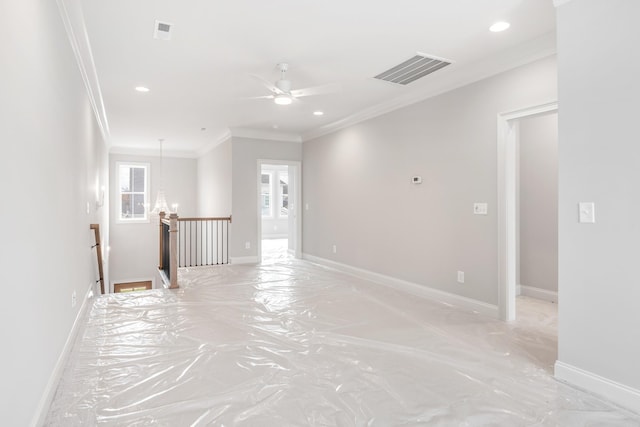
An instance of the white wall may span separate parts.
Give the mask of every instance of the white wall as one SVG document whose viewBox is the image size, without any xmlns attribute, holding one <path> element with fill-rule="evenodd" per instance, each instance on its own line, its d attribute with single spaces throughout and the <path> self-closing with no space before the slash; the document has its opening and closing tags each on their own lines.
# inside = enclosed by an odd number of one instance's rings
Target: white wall
<svg viewBox="0 0 640 427">
<path fill-rule="evenodd" d="M 232 199 L 232 208 L 233 220 L 230 233 L 230 254 L 232 258 L 245 257 L 257 257 L 258 219 L 258 159 L 275 160 L 300 161 L 302 156 L 302 144 L 294 142 L 286 142 L 265 140 L 249 138 L 232 137 L 232 180 L 233 184 Z M 245 249 L 245 242 L 250 242 L 250 249 Z"/>
<path fill-rule="evenodd" d="M 558 114 L 550 114 L 521 120 L 519 124 L 520 138 L 519 156 L 520 164 L 519 172 L 520 228 L 520 281 L 521 285 L 557 292 L 558 272 L 558 170 L 557 161 L 558 139 Z"/>
<path fill-rule="evenodd" d="M 640 233 L 638 214 L 640 210 L 640 147 L 638 135 L 638 101 L 640 97 L 640 56 L 638 52 L 640 4 L 637 0 L 575 0 L 558 7 L 559 104 L 560 108 L 559 135 L 559 362 L 556 366 L 556 375 L 632 408 L 640 413 L 640 328 L 640 287 L 638 283 L 638 268 Z M 596 224 L 578 224 L 578 202 L 595 202 Z M 618 387 L 616 382 L 630 388 Z"/>
<path fill-rule="evenodd" d="M 232 158 L 231 139 L 228 139 L 212 149 L 199 158 L 197 162 L 198 216 L 203 217 L 225 217 L 231 214 L 232 208 L 231 189 L 232 191 Z"/>
<path fill-rule="evenodd" d="M 110 196 L 111 212 L 110 235 L 110 280 L 114 283 L 142 279 L 155 279 L 155 286 L 159 286 L 157 269 L 158 265 L 158 217 L 152 217 L 148 223 L 135 223 L 125 224 L 117 222 L 117 192 L 118 188 L 117 183 L 116 162 L 138 162 L 150 164 L 150 208 L 153 208 L 160 183 L 160 175 L 161 169 L 159 156 L 144 156 L 114 154 L 110 156 L 110 172 L 112 190 Z M 169 207 L 174 203 L 179 203 L 178 214 L 183 217 L 192 217 L 197 215 L 197 159 L 163 157 L 163 176 L 162 182 Z"/>
<path fill-rule="evenodd" d="M 0 242 L 0 262 L 2 297 L 0 304 L 0 340 L 2 344 L 0 394 L 0 420 L 6 426 L 25 426 L 36 421 L 38 405 L 51 389 L 46 385 L 54 377 L 56 366 L 87 291 L 97 278 L 95 252 L 90 249 L 94 239 L 89 223 L 100 223 L 105 232 L 107 207 L 96 207 L 96 183 L 107 186 L 106 149 L 96 125 L 84 86 L 55 2 L 23 0 L 0 3 L 0 51 L 2 55 L 0 78 L 0 139 L 4 151 L 0 159 L 0 185 L 3 201 L 0 218 L 3 227 Z M 78 304 L 72 309 L 70 296 L 77 293 Z"/>
<path fill-rule="evenodd" d="M 497 113 L 556 100 L 556 57 L 550 57 L 305 143 L 303 155 L 303 203 L 309 203 L 309 210 L 303 210 L 303 249 L 305 253 L 490 303 L 497 304 L 497 222 L 496 211 L 497 189 Z M 488 202 L 489 216 L 473 216 L 473 202 Z M 466 284 L 456 283 L 456 270 L 465 271 Z M 417 186 L 409 182 L 412 175 L 422 175 L 423 183 Z M 332 245 L 337 245 L 337 254 L 332 253 Z"/>
</svg>

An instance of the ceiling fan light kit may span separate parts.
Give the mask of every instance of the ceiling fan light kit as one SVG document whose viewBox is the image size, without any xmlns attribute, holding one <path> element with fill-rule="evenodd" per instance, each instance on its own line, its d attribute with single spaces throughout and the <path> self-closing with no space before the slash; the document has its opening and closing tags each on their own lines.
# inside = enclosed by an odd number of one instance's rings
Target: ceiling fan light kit
<svg viewBox="0 0 640 427">
<path fill-rule="evenodd" d="M 290 95 L 286 94 L 279 94 L 274 96 L 274 100 L 275 104 L 280 105 L 290 105 L 292 102 L 292 98 Z"/>
</svg>

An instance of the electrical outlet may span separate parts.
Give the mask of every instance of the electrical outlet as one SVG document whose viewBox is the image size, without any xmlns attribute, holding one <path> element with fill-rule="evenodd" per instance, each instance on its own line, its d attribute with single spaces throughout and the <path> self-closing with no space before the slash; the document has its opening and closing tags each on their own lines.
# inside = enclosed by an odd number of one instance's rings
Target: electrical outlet
<svg viewBox="0 0 640 427">
<path fill-rule="evenodd" d="M 245 244 L 245 249 L 250 249 L 251 247 L 250 241 L 247 241 Z"/>
<path fill-rule="evenodd" d="M 486 203 L 474 203 L 473 208 L 474 214 L 479 215 L 487 215 L 488 213 L 488 204 Z"/>
<path fill-rule="evenodd" d="M 74 308 L 76 306 L 77 302 L 77 295 L 75 289 L 72 293 L 71 300 L 71 307 Z"/>
<path fill-rule="evenodd" d="M 337 246 L 335 245 L 333 245 L 332 250 L 334 254 L 337 253 Z"/>
<path fill-rule="evenodd" d="M 464 275 L 466 274 L 462 271 L 457 271 L 457 282 L 460 283 L 464 283 L 465 279 Z"/>
</svg>

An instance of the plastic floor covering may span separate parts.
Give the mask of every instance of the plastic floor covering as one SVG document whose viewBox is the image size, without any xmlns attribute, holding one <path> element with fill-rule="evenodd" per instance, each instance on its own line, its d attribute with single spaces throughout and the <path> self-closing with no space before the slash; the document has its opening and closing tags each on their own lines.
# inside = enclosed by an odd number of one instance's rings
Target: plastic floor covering
<svg viewBox="0 0 640 427">
<path fill-rule="evenodd" d="M 159 290 L 101 296 L 92 301 L 48 416 L 46 425 L 59 426 L 414 426 L 640 426 L 640 417 L 553 379 L 552 365 L 556 357 L 555 315 L 549 303 L 521 300 L 522 320 L 509 324 L 441 303 L 429 301 L 306 262 L 283 257 L 257 266 L 231 266 L 180 270 L 181 290 Z"/>
</svg>

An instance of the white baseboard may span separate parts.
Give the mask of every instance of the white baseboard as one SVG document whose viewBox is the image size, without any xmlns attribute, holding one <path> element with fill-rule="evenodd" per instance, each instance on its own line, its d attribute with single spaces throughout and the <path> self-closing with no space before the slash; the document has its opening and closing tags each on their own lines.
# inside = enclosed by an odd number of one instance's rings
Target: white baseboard
<svg viewBox="0 0 640 427">
<path fill-rule="evenodd" d="M 33 427 L 44 425 L 52 402 L 55 396 L 59 382 L 65 369 L 68 358 L 70 354 L 80 327 L 80 321 L 84 316 L 89 305 L 88 302 L 93 299 L 93 284 L 91 284 L 86 293 L 75 319 L 66 341 L 60 354 L 45 388 L 42 396 L 30 424 Z"/>
<path fill-rule="evenodd" d="M 275 234 L 263 234 L 262 237 L 263 240 L 270 240 L 281 239 L 287 239 L 288 237 L 288 233 L 283 233 L 285 234 L 279 233 Z"/>
<path fill-rule="evenodd" d="M 295 250 L 293 249 L 288 248 L 287 251 L 287 253 L 291 256 L 295 257 Z"/>
<path fill-rule="evenodd" d="M 519 285 L 521 290 L 519 294 L 551 302 L 558 303 L 558 293 L 556 292 L 534 287 L 523 285 Z"/>
<path fill-rule="evenodd" d="M 516 296 L 518 296 L 522 295 L 522 285 L 518 284 L 516 286 Z"/>
<path fill-rule="evenodd" d="M 340 271 L 357 277 L 375 282 L 413 295 L 454 305 L 480 313 L 491 317 L 498 318 L 498 307 L 493 305 L 455 294 L 450 293 L 422 285 L 351 266 L 312 255 L 303 253 L 303 259 L 315 263 L 333 268 Z"/>
<path fill-rule="evenodd" d="M 568 384 L 598 395 L 614 403 L 637 413 L 640 413 L 640 390 L 638 390 L 573 366 L 560 361 L 556 361 L 554 372 L 555 378 Z"/>
<path fill-rule="evenodd" d="M 230 260 L 230 264 L 236 265 L 241 264 L 255 264 L 259 262 L 258 257 L 256 256 L 248 256 L 244 257 L 231 257 Z"/>
</svg>

